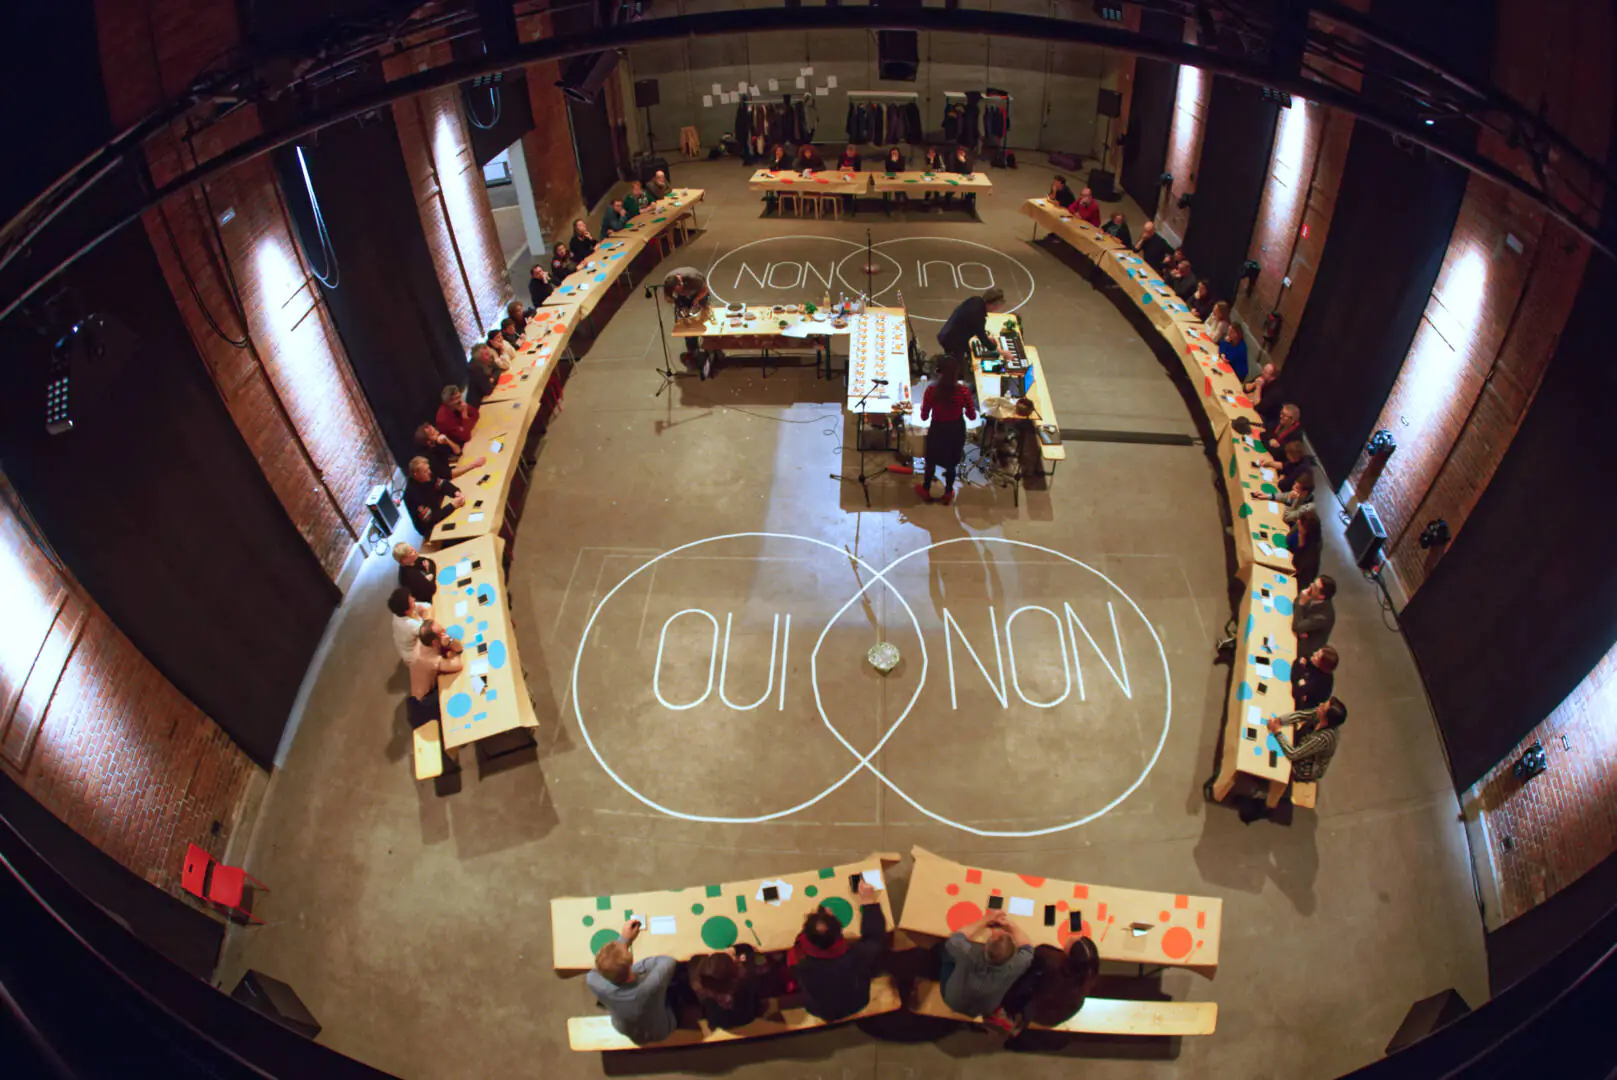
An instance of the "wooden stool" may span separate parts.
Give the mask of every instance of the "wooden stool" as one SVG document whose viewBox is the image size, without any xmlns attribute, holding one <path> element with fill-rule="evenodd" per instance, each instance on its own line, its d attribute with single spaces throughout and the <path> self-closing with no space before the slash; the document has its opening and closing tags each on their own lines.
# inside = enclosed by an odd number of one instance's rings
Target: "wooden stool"
<svg viewBox="0 0 1617 1080">
<path fill-rule="evenodd" d="M 801 213 L 802 200 L 803 196 L 797 191 L 783 191 L 778 192 L 777 201 L 780 213 L 784 215 L 789 202 L 794 213 Z"/>
<path fill-rule="evenodd" d="M 822 209 L 829 208 L 832 212 L 835 219 L 840 221 L 840 210 L 843 196 L 832 194 L 818 196 Z"/>
<path fill-rule="evenodd" d="M 689 157 L 699 157 L 701 153 L 701 141 L 696 128 L 692 126 L 683 126 L 680 133 L 680 144 L 682 154 Z"/>
</svg>

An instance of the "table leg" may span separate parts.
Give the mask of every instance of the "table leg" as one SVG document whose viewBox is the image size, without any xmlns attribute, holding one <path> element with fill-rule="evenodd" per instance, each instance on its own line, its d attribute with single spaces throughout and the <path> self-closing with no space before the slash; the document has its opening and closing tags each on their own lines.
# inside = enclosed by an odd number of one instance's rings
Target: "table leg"
<svg viewBox="0 0 1617 1080">
<path fill-rule="evenodd" d="M 1213 793 L 1215 800 L 1221 802 L 1227 798 L 1233 788 L 1236 776 L 1234 770 L 1227 762 L 1225 767 L 1213 784 Z"/>
<path fill-rule="evenodd" d="M 1265 800 L 1266 808 L 1273 809 L 1277 807 L 1287 788 L 1287 784 L 1277 780 L 1269 780 Z"/>
</svg>

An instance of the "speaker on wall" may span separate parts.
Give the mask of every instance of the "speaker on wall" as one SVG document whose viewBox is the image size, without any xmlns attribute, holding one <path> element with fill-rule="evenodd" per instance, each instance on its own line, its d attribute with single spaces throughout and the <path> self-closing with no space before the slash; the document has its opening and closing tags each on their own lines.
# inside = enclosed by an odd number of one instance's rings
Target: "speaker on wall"
<svg viewBox="0 0 1617 1080">
<path fill-rule="evenodd" d="M 916 81 L 918 69 L 918 31 L 887 31 L 878 31 L 878 48 L 879 78 L 884 80 L 905 81 Z"/>
<path fill-rule="evenodd" d="M 618 61 L 618 52 L 611 50 L 577 57 L 567 62 L 562 68 L 562 77 L 556 84 L 567 97 L 585 104 L 593 104 Z"/>
<path fill-rule="evenodd" d="M 635 107 L 643 109 L 658 106 L 660 102 L 659 85 L 657 79 L 643 79 L 635 81 L 634 86 Z"/>
<path fill-rule="evenodd" d="M 1120 92 L 1102 89 L 1098 92 L 1097 109 L 1097 115 L 1114 119 L 1120 117 L 1122 100 Z"/>
<path fill-rule="evenodd" d="M 1114 188 L 1115 176 L 1111 171 L 1099 168 L 1094 168 L 1089 171 L 1087 184 L 1096 200 L 1106 202 L 1116 201 L 1120 197 Z"/>
</svg>

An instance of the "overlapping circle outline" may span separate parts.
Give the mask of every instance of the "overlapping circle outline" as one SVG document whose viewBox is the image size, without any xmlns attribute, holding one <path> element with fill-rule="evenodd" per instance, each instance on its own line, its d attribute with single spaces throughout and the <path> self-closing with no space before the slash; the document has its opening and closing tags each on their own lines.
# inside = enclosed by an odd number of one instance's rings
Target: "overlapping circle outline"
<svg viewBox="0 0 1617 1080">
<path fill-rule="evenodd" d="M 633 570 L 609 590 L 592 611 L 583 630 L 572 670 L 571 693 L 574 714 L 587 747 L 609 777 L 639 802 L 670 817 L 707 824 L 757 824 L 786 817 L 809 808 L 835 792 L 860 772 L 867 771 L 916 811 L 940 823 L 977 836 L 996 838 L 1028 838 L 1048 835 L 1082 826 L 1108 813 L 1142 785 L 1159 759 L 1171 729 L 1172 683 L 1165 649 L 1154 627 L 1131 597 L 1103 572 L 1057 550 L 1029 542 L 997 537 L 960 537 L 929 544 L 897 557 L 881 570 L 842 547 L 812 537 L 778 532 L 738 532 L 703 538 L 665 551 Z M 1001 544 L 1049 554 L 1092 573 L 1118 594 L 1140 619 L 1158 649 L 1164 680 L 1164 719 L 1161 733 L 1148 762 L 1128 788 L 1097 810 L 1064 823 L 1033 830 L 990 830 L 955 821 L 924 806 L 871 762 L 905 722 L 925 686 L 929 659 L 920 623 L 905 597 L 886 577 L 892 570 L 920 555 L 960 543 L 975 544 Z M 585 648 L 597 618 L 621 588 L 665 559 L 702 545 L 740 539 L 764 539 L 801 541 L 824 548 L 853 561 L 871 577 L 828 620 L 816 640 L 811 659 L 811 683 L 817 711 L 822 723 L 855 759 L 854 766 L 820 792 L 788 808 L 753 816 L 727 816 L 692 814 L 665 806 L 632 786 L 609 765 L 592 738 L 580 704 L 579 679 Z M 899 602 L 915 630 L 920 650 L 920 671 L 916 687 L 902 711 L 868 753 L 861 754 L 831 721 L 821 700 L 818 677 L 819 655 L 826 636 L 844 613 L 880 581 Z"/>
</svg>

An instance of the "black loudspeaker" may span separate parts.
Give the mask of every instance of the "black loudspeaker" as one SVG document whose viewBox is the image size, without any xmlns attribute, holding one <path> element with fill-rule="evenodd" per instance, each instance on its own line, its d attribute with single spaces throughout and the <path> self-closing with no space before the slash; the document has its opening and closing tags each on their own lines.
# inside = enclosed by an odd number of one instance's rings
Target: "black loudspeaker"
<svg viewBox="0 0 1617 1080">
<path fill-rule="evenodd" d="M 1096 168 L 1090 170 L 1087 185 L 1091 190 L 1096 200 L 1106 202 L 1116 201 L 1120 197 L 1116 192 L 1114 187 L 1115 177 L 1111 171 Z"/>
<path fill-rule="evenodd" d="M 1383 1053 L 1390 1055 L 1410 1045 L 1424 1037 L 1466 1015 L 1471 1011 L 1462 997 L 1452 988 L 1417 1002 L 1409 1009 L 1404 1020 Z"/>
<path fill-rule="evenodd" d="M 650 182 L 654 177 L 657 171 L 663 171 L 668 182 L 672 185 L 673 181 L 672 172 L 668 160 L 660 156 L 651 156 L 641 155 L 635 162 L 634 170 L 640 180 L 644 183 Z"/>
<path fill-rule="evenodd" d="M 1346 538 L 1357 566 L 1361 569 L 1369 569 L 1377 563 L 1387 535 L 1378 515 L 1369 504 L 1361 503 L 1346 529 Z"/>
<path fill-rule="evenodd" d="M 1120 117 L 1122 100 L 1120 92 L 1101 89 L 1098 94 L 1097 107 L 1097 115 L 1114 119 Z"/>
<path fill-rule="evenodd" d="M 918 66 L 918 31 L 878 31 L 879 78 L 885 80 L 914 82 L 917 78 Z"/>
<path fill-rule="evenodd" d="M 658 106 L 660 102 L 659 85 L 657 79 L 642 79 L 634 82 L 635 107 L 642 109 Z"/>
<path fill-rule="evenodd" d="M 249 969 L 241 978 L 231 995 L 232 999 L 277 1022 L 306 1038 L 314 1040 L 321 1030 L 321 1026 L 288 984 Z"/>
<path fill-rule="evenodd" d="M 562 77 L 556 84 L 567 97 L 585 104 L 593 104 L 618 62 L 618 53 L 609 50 L 599 53 L 577 57 L 567 62 L 562 69 Z"/>
<path fill-rule="evenodd" d="M 372 488 L 366 500 L 366 504 L 374 524 L 382 536 L 390 536 L 397 525 L 399 518 L 399 509 L 392 496 L 389 486 L 385 484 L 378 484 Z"/>
</svg>

